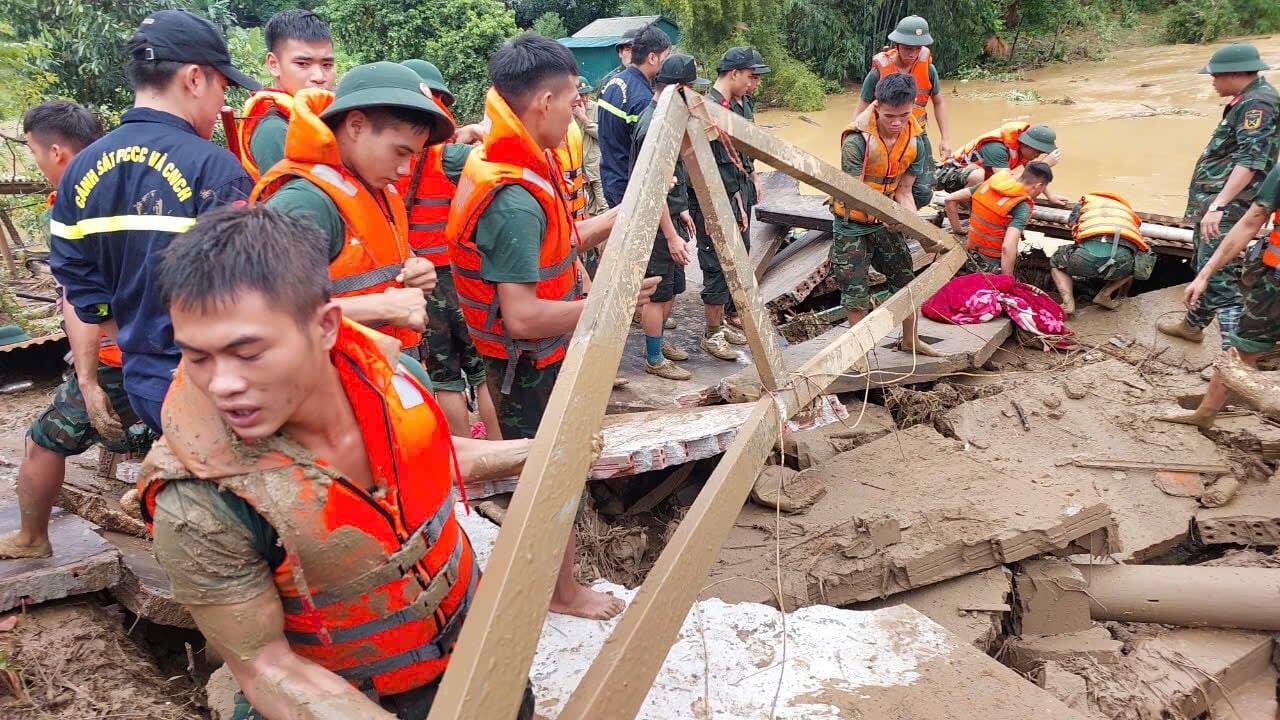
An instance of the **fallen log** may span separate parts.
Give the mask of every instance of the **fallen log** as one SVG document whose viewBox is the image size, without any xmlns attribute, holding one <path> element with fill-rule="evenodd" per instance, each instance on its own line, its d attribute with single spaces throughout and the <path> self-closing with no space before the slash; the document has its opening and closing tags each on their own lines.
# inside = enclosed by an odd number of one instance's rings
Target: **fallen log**
<svg viewBox="0 0 1280 720">
<path fill-rule="evenodd" d="M 1138 212 L 1139 217 L 1143 220 L 1140 231 L 1143 236 L 1150 239 L 1179 245 L 1192 246 L 1193 229 L 1167 223 L 1179 220 L 1167 216 Z M 1070 209 L 1056 208 L 1037 204 L 1033 209 L 1031 219 L 1069 229 Z M 941 206 L 945 203 L 946 193 L 935 193 L 934 203 Z M 967 209 L 961 208 L 961 215 L 967 215 Z"/>
<path fill-rule="evenodd" d="M 1079 591 L 1087 594 L 1091 619 L 1178 625 L 1188 627 L 1210 627 L 1280 631 L 1280 574 L 1275 568 L 1141 565 L 1078 565 L 1074 566 L 1084 575 L 1086 587 Z"/>
<path fill-rule="evenodd" d="M 1215 360 L 1214 364 L 1226 387 L 1264 415 L 1274 420 L 1280 420 L 1280 384 L 1275 377 L 1248 366 L 1241 360 L 1236 350 L 1232 349 Z"/>
</svg>

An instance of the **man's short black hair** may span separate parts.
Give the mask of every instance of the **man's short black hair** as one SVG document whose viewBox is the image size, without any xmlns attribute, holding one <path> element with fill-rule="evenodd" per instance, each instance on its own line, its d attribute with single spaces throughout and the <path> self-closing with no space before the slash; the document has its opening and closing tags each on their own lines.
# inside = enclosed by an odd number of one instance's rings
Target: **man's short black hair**
<svg viewBox="0 0 1280 720">
<path fill-rule="evenodd" d="M 22 123 L 23 134 L 40 137 L 42 144 L 58 144 L 64 146 L 77 153 L 103 135 L 103 129 L 99 118 L 90 111 L 77 103 L 61 100 L 52 100 L 43 102 L 32 107 L 25 113 Z"/>
<path fill-rule="evenodd" d="M 132 89 L 136 92 L 145 89 L 163 90 L 168 87 L 174 76 L 184 67 L 194 63 L 164 60 L 146 60 L 138 57 L 141 51 L 150 46 L 150 41 L 145 35 L 135 34 L 126 45 L 126 54 L 130 59 L 125 68 L 126 77 Z M 211 78 L 216 69 L 208 66 L 201 66 L 207 78 Z"/>
<path fill-rule="evenodd" d="M 307 220 L 262 206 L 229 205 L 202 215 L 188 232 L 177 235 L 163 254 L 156 276 L 161 299 L 166 309 L 177 307 L 208 313 L 248 292 L 260 292 L 273 307 L 281 308 L 301 324 L 310 320 L 315 310 L 330 299 L 331 289 L 327 243 L 322 230 Z"/>
<path fill-rule="evenodd" d="M 557 41 L 531 32 L 525 32 L 503 44 L 491 58 L 489 64 L 490 81 L 497 92 L 515 111 L 520 112 L 536 94 L 544 90 L 549 83 L 571 75 L 571 82 L 576 86 L 579 69 L 571 52 Z"/>
<path fill-rule="evenodd" d="M 633 40 L 632 49 L 632 65 L 638 65 L 644 63 L 650 54 L 655 53 L 659 54 L 673 46 L 670 38 L 665 32 L 652 23 L 640 29 Z"/>
<path fill-rule="evenodd" d="M 1023 184 L 1041 182 L 1047 184 L 1053 181 L 1053 173 L 1050 165 L 1040 161 L 1034 161 L 1027 164 L 1024 169 L 1021 178 Z"/>
<path fill-rule="evenodd" d="M 875 99 L 882 106 L 895 107 L 910 103 L 913 103 L 918 91 L 916 81 L 912 75 L 901 73 L 893 73 L 880 78 L 875 89 Z"/>
<path fill-rule="evenodd" d="M 313 12 L 303 9 L 291 9 L 278 12 L 271 16 L 264 28 L 264 38 L 268 51 L 276 53 L 280 43 L 289 40 L 296 40 L 309 43 L 327 42 L 332 44 L 332 35 L 326 22 Z"/>
</svg>

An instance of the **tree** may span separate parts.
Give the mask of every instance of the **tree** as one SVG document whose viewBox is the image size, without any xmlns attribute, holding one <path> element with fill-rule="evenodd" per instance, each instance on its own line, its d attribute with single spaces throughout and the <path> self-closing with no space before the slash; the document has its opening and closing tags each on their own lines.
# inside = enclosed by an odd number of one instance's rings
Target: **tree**
<svg viewBox="0 0 1280 720">
<path fill-rule="evenodd" d="M 41 101 L 44 95 L 56 79 L 53 74 L 41 69 L 41 64 L 48 59 L 48 49 L 37 41 L 19 42 L 13 27 L 5 23 L 0 23 L 0 88 L 4 88 L 4 92 L 0 93 L 0 118 L 11 118 L 21 115 L 26 108 Z"/>
<path fill-rule="evenodd" d="M 566 30 L 565 35 L 575 32 L 596 19 L 616 16 L 623 14 L 621 0 L 506 0 L 506 5 L 514 11 L 517 26 L 521 28 L 533 28 L 536 21 L 547 13 L 554 13 L 560 17 Z"/>
<path fill-rule="evenodd" d="M 380 0 L 327 0 L 316 12 L 328 20 L 336 38 L 361 62 L 418 58 L 428 60 L 439 67 L 456 100 L 453 110 L 461 123 L 481 117 L 485 92 L 488 86 L 487 75 L 488 60 L 502 43 L 517 33 L 514 14 L 498 0 L 440 0 L 427 9 L 415 6 L 389 4 Z"/>
<path fill-rule="evenodd" d="M 543 36 L 556 39 L 568 36 L 568 32 L 562 19 L 559 15 L 553 12 L 547 12 L 537 18 L 532 25 L 531 30 Z"/>
</svg>

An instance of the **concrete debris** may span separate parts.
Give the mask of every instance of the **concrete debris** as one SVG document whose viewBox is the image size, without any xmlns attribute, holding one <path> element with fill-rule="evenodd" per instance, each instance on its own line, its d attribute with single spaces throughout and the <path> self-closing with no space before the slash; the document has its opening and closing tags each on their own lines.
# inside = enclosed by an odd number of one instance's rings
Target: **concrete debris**
<svg viewBox="0 0 1280 720">
<path fill-rule="evenodd" d="M 1237 494 L 1240 488 L 1240 483 L 1235 477 L 1228 475 L 1221 475 L 1201 494 L 1200 503 L 1204 508 L 1219 508 L 1228 504 Z"/>
<path fill-rule="evenodd" d="M 1008 639 L 1002 649 L 1001 659 L 1012 668 L 1024 673 L 1032 673 L 1046 662 L 1067 663 L 1085 658 L 1098 665 L 1112 665 L 1120 663 L 1123 657 L 1123 643 L 1115 639 L 1103 627 L 1091 627 L 1085 630 L 1046 636 L 1015 636 Z"/>
<path fill-rule="evenodd" d="M 1206 544 L 1234 544 L 1250 546 L 1280 546 L 1280 501 L 1276 498 L 1280 489 L 1271 483 L 1252 483 L 1242 486 L 1230 476 L 1215 481 L 1201 501 L 1206 507 L 1195 514 L 1194 524 L 1199 538 Z M 1234 499 L 1227 498 L 1228 494 L 1234 495 Z"/>
<path fill-rule="evenodd" d="M 871 610 L 898 605 L 906 605 L 922 613 L 958 637 L 987 654 L 992 653 L 1003 630 L 1004 620 L 1011 612 L 1012 575 L 1006 567 L 1000 566 L 937 583 L 926 587 L 901 593 L 882 600 L 875 600 L 853 605 L 852 609 Z"/>
<path fill-rule="evenodd" d="M 839 454 L 882 437 L 895 430 L 893 417 L 883 406 L 854 402 L 849 405 L 847 419 L 818 428 L 799 431 L 783 436 L 784 453 L 794 460 L 798 468 L 802 470 L 825 463 Z"/>
<path fill-rule="evenodd" d="M 1051 635 L 1086 631 L 1092 626 L 1087 595 L 1082 591 L 1088 586 L 1084 576 L 1075 566 L 1068 563 L 1045 560 L 1034 560 L 1020 564 L 1015 579 L 1017 613 L 1014 619 L 1014 629 L 1021 637 Z"/>
<path fill-rule="evenodd" d="M 1066 671 L 1055 661 L 1045 661 L 1034 674 L 1036 682 L 1039 686 L 1061 701 L 1073 710 L 1083 713 L 1088 713 L 1088 687 L 1085 679 Z"/>
<path fill-rule="evenodd" d="M 167 577 L 155 558 L 148 541 L 126 534 L 108 531 L 103 533 L 104 538 L 117 548 L 122 558 L 121 581 L 110 588 L 110 593 L 134 614 L 151 622 L 163 625 L 194 629 L 196 625 L 188 610 L 174 598 Z"/>
<path fill-rule="evenodd" d="M 805 511 L 824 496 L 827 491 L 825 484 L 811 471 L 798 472 L 784 466 L 766 465 L 761 471 L 750 494 L 750 500 L 764 507 L 774 508 L 786 513 L 797 513 Z"/>
<path fill-rule="evenodd" d="M 97 534 L 95 524 L 55 507 L 48 527 L 54 555 L 48 558 L 0 560 L 0 612 L 21 605 L 35 604 L 105 589 L 119 583 L 121 576 L 120 555 L 114 547 Z M 19 510 L 16 501 L 0 503 L 0 536 L 19 528 Z"/>
<path fill-rule="evenodd" d="M 1204 492 L 1204 482 L 1201 474 L 1196 472 L 1165 470 L 1155 471 L 1153 482 L 1158 489 L 1169 495 L 1177 497 L 1200 497 Z"/>
</svg>

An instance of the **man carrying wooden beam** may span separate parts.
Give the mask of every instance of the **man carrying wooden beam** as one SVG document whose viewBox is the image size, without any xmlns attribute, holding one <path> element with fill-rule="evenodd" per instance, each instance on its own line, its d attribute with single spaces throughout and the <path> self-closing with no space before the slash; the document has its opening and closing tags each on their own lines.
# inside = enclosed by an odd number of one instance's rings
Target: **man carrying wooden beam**
<svg viewBox="0 0 1280 720">
<path fill-rule="evenodd" d="M 914 78 L 905 74 L 895 73 L 884 76 L 876 86 L 876 100 L 842 134 L 841 169 L 911 212 L 916 212 L 912 189 L 916 176 L 924 171 L 927 145 L 919 139 L 923 129 L 912 115 L 917 90 Z M 830 267 L 841 288 L 841 301 L 851 328 L 864 318 L 872 307 L 868 274 L 871 264 L 885 275 L 889 289 L 896 292 L 906 287 L 914 278 L 910 252 L 901 236 L 887 227 L 877 218 L 832 199 L 830 205 L 834 215 Z M 939 352 L 919 339 L 916 331 L 917 317 L 914 312 L 903 322 L 900 350 L 937 357 Z M 928 298 L 913 298 L 913 305 L 917 306 Z"/>
<path fill-rule="evenodd" d="M 578 67 L 570 51 L 556 41 L 526 33 L 504 44 L 489 61 L 491 86 L 486 99 L 486 115 L 491 126 L 482 148 L 472 153 L 463 170 L 446 231 L 459 299 L 474 345 L 485 358 L 489 390 L 495 400 L 502 438 L 532 438 L 536 434 L 571 338 L 585 304 L 577 253 L 606 239 L 617 216 L 614 212 L 574 223 L 546 152 L 563 142 L 577 96 Z M 599 619 L 611 618 L 623 609 L 623 601 L 580 585 L 574 577 L 575 537 L 570 533 L 550 607 L 555 612 Z M 660 278 L 648 278 L 640 295 L 642 305 L 652 293 Z"/>
<path fill-rule="evenodd" d="M 1203 296 L 1213 284 L 1215 275 L 1237 259 L 1271 215 L 1274 225 L 1266 239 L 1257 243 L 1244 261 L 1241 281 L 1242 309 L 1238 320 L 1226 341 L 1239 352 L 1240 361 L 1253 368 L 1260 357 L 1280 345 L 1280 164 L 1269 172 L 1249 210 L 1233 227 L 1185 291 L 1184 300 L 1190 312 L 1198 310 Z M 1192 414 L 1161 418 L 1168 422 L 1193 425 L 1205 429 L 1211 427 L 1228 397 L 1221 370 L 1216 370 L 1200 405 Z"/>
</svg>

